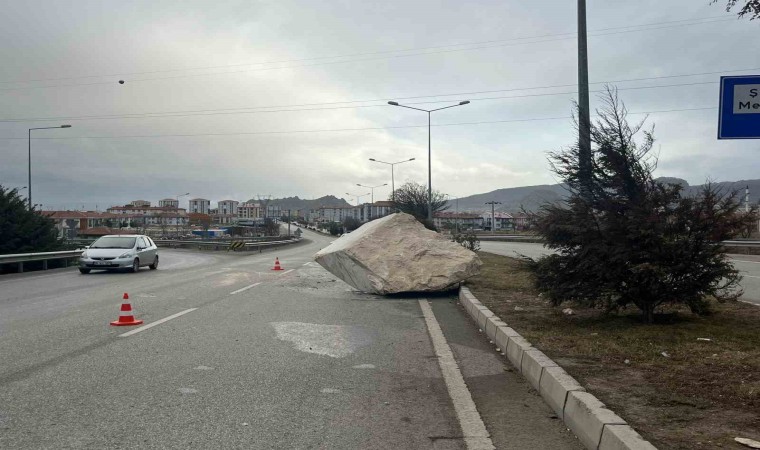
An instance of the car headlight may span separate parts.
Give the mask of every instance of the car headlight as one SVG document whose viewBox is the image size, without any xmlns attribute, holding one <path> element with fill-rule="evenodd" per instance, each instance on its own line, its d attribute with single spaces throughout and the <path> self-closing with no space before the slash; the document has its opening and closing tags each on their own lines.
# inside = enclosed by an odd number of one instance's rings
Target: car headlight
<svg viewBox="0 0 760 450">
<path fill-rule="evenodd" d="M 84 259 L 88 258 L 88 255 L 86 251 L 85 251 L 81 253 L 80 258 L 86 258 Z"/>
<path fill-rule="evenodd" d="M 120 255 L 119 256 L 118 258 L 127 258 L 132 256 L 132 254 L 131 250 Z"/>
</svg>

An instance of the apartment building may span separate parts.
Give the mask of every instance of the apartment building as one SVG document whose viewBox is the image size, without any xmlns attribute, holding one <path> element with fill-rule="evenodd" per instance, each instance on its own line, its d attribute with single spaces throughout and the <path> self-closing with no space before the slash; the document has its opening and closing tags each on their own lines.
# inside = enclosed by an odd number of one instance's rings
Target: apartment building
<svg viewBox="0 0 760 450">
<path fill-rule="evenodd" d="M 118 217 L 114 214 L 95 211 L 66 211 L 43 211 L 42 214 L 53 221 L 59 237 L 69 239 L 79 237 L 84 231 L 100 227 L 113 226 L 118 227 L 119 224 Z"/>
<path fill-rule="evenodd" d="M 180 225 L 185 225 L 189 223 L 187 212 L 184 208 L 158 207 L 142 206 L 134 206 L 131 205 L 119 206 L 108 208 L 107 212 L 114 215 L 121 222 L 128 222 L 135 221 L 142 225 L 171 225 L 175 226 Z"/>
<path fill-rule="evenodd" d="M 497 230 L 513 230 L 515 227 L 515 218 L 511 213 L 495 211 L 494 218 L 492 221 L 491 212 L 489 211 L 482 214 L 484 228 L 490 230 L 492 229 Z"/>
<path fill-rule="evenodd" d="M 261 205 L 257 203 L 239 203 L 236 208 L 238 219 L 247 220 L 259 219 L 263 217 Z"/>
<path fill-rule="evenodd" d="M 167 198 L 165 199 L 159 200 L 159 207 L 175 208 L 179 208 L 179 202 L 177 199 L 171 198 Z"/>
<path fill-rule="evenodd" d="M 150 201 L 142 200 L 134 200 L 128 204 L 128 206 L 141 207 L 148 207 L 152 206 Z"/>
<path fill-rule="evenodd" d="M 464 212 L 460 213 L 445 211 L 434 214 L 434 226 L 441 231 L 448 228 L 453 229 L 465 230 L 476 229 L 482 229 L 484 225 L 484 218 L 477 214 Z"/>
<path fill-rule="evenodd" d="M 188 211 L 189 213 L 210 214 L 210 200 L 201 198 L 197 198 L 189 200 L 189 206 Z"/>
</svg>

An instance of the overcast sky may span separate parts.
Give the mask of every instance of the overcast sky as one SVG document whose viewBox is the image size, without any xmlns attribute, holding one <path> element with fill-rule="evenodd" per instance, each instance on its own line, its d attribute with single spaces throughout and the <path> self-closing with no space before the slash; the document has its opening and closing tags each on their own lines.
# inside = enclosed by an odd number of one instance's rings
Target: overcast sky
<svg viewBox="0 0 760 450">
<path fill-rule="evenodd" d="M 546 153 L 570 144 L 574 135 L 570 118 L 577 82 L 575 1 L 360 1 L 264 1 L 4 0 L 0 17 L 0 105 L 0 185 L 27 186 L 27 128 L 71 124 L 73 128 L 32 131 L 33 200 L 46 208 L 103 208 L 135 199 L 155 200 L 190 192 L 192 197 L 246 200 L 260 195 L 312 197 L 335 195 L 369 193 L 355 184 L 377 185 L 391 182 L 389 167 L 368 161 L 368 157 L 393 162 L 416 157 L 415 161 L 396 166 L 396 186 L 406 181 L 427 182 L 427 114 L 387 105 L 388 99 L 428 109 L 470 100 L 471 104 L 432 113 L 433 188 L 456 197 L 504 188 L 557 182 L 546 166 Z M 657 175 L 681 177 L 692 183 L 760 178 L 760 141 L 717 141 L 718 76 L 760 74 L 760 22 L 741 19 L 708 0 L 588 0 L 590 82 L 614 82 L 631 112 L 650 112 L 661 157 Z M 375 188 L 375 200 L 387 198 L 391 186 Z M 604 85 L 591 84 L 592 93 Z"/>
</svg>

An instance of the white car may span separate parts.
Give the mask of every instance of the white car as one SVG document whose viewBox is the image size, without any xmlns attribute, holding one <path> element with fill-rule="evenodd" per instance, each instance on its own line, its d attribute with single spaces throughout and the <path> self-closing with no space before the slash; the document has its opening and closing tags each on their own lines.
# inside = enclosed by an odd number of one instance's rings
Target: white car
<svg viewBox="0 0 760 450">
<path fill-rule="evenodd" d="M 134 272 L 138 272 L 141 266 L 147 266 L 152 270 L 158 269 L 159 257 L 157 247 L 150 237 L 143 235 L 107 235 L 98 239 L 81 254 L 79 262 L 79 271 L 83 274 L 88 274 L 92 270 L 103 270 L 128 269 Z"/>
</svg>

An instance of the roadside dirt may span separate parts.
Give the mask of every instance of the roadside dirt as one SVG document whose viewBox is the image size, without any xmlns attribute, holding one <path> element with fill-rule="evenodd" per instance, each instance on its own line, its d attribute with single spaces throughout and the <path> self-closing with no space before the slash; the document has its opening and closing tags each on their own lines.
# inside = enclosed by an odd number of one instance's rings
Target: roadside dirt
<svg viewBox="0 0 760 450">
<path fill-rule="evenodd" d="M 536 346 L 554 359 L 593 393 L 660 449 L 747 448 L 733 441 L 735 436 L 760 440 L 760 307 L 739 302 L 713 303 L 711 315 L 699 317 L 682 308 L 667 308 L 660 311 L 655 324 L 642 324 L 637 309 L 608 315 L 602 311 L 585 309 L 572 304 L 553 307 L 535 291 L 530 275 L 516 259 L 480 252 L 484 265 L 482 274 L 466 283 L 479 300 Z M 574 310 L 571 316 L 562 312 L 566 307 Z"/>
</svg>

